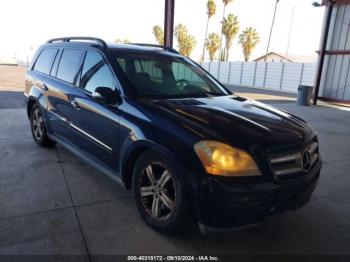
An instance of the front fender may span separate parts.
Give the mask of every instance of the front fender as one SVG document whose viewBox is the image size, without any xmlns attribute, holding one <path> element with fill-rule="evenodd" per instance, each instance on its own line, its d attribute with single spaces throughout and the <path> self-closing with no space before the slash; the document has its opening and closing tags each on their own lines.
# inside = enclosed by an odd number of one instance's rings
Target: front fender
<svg viewBox="0 0 350 262">
<path fill-rule="evenodd" d="M 131 186 L 130 185 L 132 173 L 132 166 L 129 165 L 134 162 L 141 154 L 148 150 L 152 150 L 164 156 L 174 163 L 174 165 L 178 168 L 180 172 L 186 172 L 182 164 L 174 154 L 167 149 L 160 145 L 152 141 L 146 140 L 139 140 L 131 142 L 130 140 L 126 149 L 122 150 L 124 152 L 121 159 L 120 164 L 121 176 L 122 180 L 127 187 Z"/>
</svg>

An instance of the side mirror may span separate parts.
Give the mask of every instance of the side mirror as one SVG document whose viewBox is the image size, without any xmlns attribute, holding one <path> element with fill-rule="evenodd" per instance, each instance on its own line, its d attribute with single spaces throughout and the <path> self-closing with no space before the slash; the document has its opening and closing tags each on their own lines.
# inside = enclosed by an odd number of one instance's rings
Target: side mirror
<svg viewBox="0 0 350 262">
<path fill-rule="evenodd" d="M 92 94 L 92 98 L 97 102 L 109 105 L 115 105 L 120 103 L 121 102 L 121 98 L 119 92 L 115 91 L 114 92 L 111 88 L 105 87 L 97 87 L 93 93 Z"/>
</svg>

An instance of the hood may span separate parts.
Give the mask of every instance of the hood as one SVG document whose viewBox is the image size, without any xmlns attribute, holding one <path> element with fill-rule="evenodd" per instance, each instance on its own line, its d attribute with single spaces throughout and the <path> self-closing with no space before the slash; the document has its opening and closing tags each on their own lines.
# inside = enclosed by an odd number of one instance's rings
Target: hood
<svg viewBox="0 0 350 262">
<path fill-rule="evenodd" d="M 206 139 L 218 139 L 222 141 L 227 141 L 235 145 L 247 145 L 251 144 L 264 145 L 280 143 L 287 144 L 292 144 L 304 142 L 312 135 L 313 131 L 307 123 L 301 119 L 285 112 L 259 102 L 242 98 L 237 96 L 231 95 L 227 96 L 199 98 L 175 99 L 167 99 L 148 101 L 149 105 L 156 110 L 160 110 L 169 117 L 173 117 L 184 126 L 195 133 Z"/>
</svg>

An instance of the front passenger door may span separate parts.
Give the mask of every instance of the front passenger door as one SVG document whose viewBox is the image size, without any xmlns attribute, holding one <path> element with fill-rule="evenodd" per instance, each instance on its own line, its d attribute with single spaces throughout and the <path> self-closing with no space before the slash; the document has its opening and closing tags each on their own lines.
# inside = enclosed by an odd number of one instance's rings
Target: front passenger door
<svg viewBox="0 0 350 262">
<path fill-rule="evenodd" d="M 116 110 L 116 105 L 108 105 L 94 100 L 92 95 L 98 87 L 108 88 L 116 92 L 116 79 L 109 66 L 100 53 L 93 51 L 87 51 L 85 57 L 79 80 L 79 86 L 86 95 L 74 97 L 71 103 L 75 109 L 75 114 L 71 120 L 74 128 L 82 135 L 79 147 L 83 149 L 84 151 L 98 160 L 108 167 L 116 170 L 119 156 L 119 116 Z"/>
</svg>

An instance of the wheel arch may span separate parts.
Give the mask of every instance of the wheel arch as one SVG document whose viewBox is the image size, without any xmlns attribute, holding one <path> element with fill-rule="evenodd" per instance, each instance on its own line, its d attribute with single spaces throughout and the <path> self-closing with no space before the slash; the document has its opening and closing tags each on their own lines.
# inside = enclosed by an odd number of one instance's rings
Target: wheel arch
<svg viewBox="0 0 350 262">
<path fill-rule="evenodd" d="M 121 169 L 122 179 L 124 184 L 126 188 L 131 189 L 132 179 L 132 173 L 134 164 L 141 155 L 147 151 L 151 150 L 159 153 L 175 163 L 175 165 L 182 169 L 182 165 L 175 155 L 167 149 L 160 145 L 150 141 L 136 141 L 128 151 L 121 164 Z"/>
<path fill-rule="evenodd" d="M 29 120 L 31 112 L 31 111 L 33 107 L 35 104 L 36 102 L 37 104 L 37 100 L 32 97 L 28 99 L 27 106 L 27 110 L 26 110 L 27 112 L 27 116 Z"/>
<path fill-rule="evenodd" d="M 34 104 L 39 103 L 42 108 L 46 108 L 47 107 L 47 103 L 44 98 L 42 90 L 38 87 L 34 85 L 29 88 L 27 102 L 27 115 L 29 119 L 30 117 L 31 110 Z"/>
</svg>

